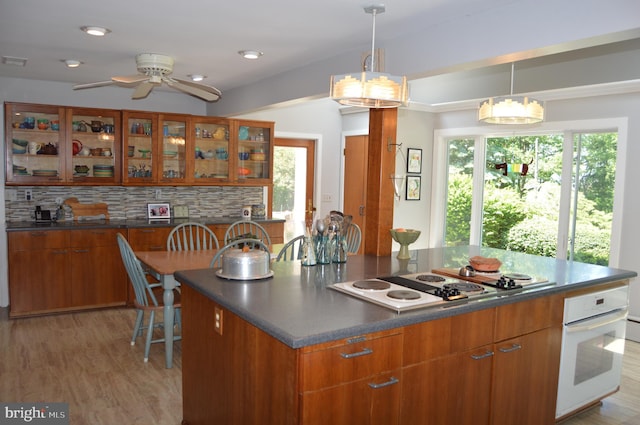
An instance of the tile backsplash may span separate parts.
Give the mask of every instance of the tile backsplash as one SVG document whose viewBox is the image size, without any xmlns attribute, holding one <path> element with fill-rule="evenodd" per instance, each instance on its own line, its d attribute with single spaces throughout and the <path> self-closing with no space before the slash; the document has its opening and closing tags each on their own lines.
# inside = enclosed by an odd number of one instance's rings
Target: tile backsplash
<svg viewBox="0 0 640 425">
<path fill-rule="evenodd" d="M 74 196 L 81 204 L 107 203 L 110 220 L 119 220 L 146 219 L 147 203 L 160 202 L 169 202 L 172 208 L 177 205 L 189 206 L 189 216 L 195 218 L 240 216 L 243 205 L 263 204 L 263 187 L 211 186 L 194 186 L 174 187 L 164 186 L 142 187 L 107 186 L 58 187 L 28 186 L 13 187 L 5 187 L 5 195 L 8 189 L 17 192 L 17 201 L 9 200 L 9 196 L 5 196 L 5 211 L 7 222 L 33 221 L 36 206 L 40 206 L 43 210 L 51 210 L 53 214 L 57 208 L 56 199 L 64 200 Z M 32 192 L 32 201 L 25 201 L 25 193 L 28 189 Z M 72 215 L 70 209 L 65 206 L 65 219 L 71 219 Z M 159 198 L 155 196 L 159 189 Z"/>
</svg>

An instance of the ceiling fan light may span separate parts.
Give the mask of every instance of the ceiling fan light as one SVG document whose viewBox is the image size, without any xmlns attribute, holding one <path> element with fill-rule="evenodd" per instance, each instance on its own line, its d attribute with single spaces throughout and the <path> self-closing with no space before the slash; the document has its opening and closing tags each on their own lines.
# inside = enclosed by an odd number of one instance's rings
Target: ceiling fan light
<svg viewBox="0 0 640 425">
<path fill-rule="evenodd" d="M 240 55 L 246 59 L 250 59 L 253 60 L 257 59 L 263 55 L 263 52 L 254 50 L 242 50 L 238 52 Z"/>
<path fill-rule="evenodd" d="M 66 64 L 66 66 L 69 68 L 75 68 L 79 67 L 82 63 L 83 62 L 73 59 L 67 59 L 62 61 Z"/>
<path fill-rule="evenodd" d="M 542 122 L 544 119 L 544 107 L 542 102 L 527 96 L 503 96 L 499 97 L 494 97 L 481 102 L 478 114 L 479 121 L 494 124 L 533 124 Z"/>
<path fill-rule="evenodd" d="M 101 27 L 95 26 L 83 26 L 82 25 L 81 30 L 90 35 L 97 36 L 103 36 L 111 32 L 109 29 Z"/>
<path fill-rule="evenodd" d="M 190 77 L 192 81 L 196 82 L 203 81 L 208 76 L 197 74 L 189 74 L 188 77 Z"/>
</svg>

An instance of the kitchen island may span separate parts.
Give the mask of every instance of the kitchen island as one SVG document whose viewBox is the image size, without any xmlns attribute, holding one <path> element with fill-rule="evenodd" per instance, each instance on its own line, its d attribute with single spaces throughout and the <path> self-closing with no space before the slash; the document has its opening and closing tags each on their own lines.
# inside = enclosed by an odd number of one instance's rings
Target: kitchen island
<svg viewBox="0 0 640 425">
<path fill-rule="evenodd" d="M 413 251 L 411 260 L 398 260 L 394 257 L 351 256 L 346 263 L 302 268 L 299 262 L 273 263 L 274 277 L 263 281 L 237 282 L 217 278 L 213 270 L 181 271 L 175 276 L 183 285 L 183 424 L 359 424 L 502 423 L 536 424 L 553 423 L 560 351 L 563 299 L 568 295 L 614 285 L 627 285 L 634 272 L 471 246 Z M 501 270 L 546 277 L 550 284 L 499 295 L 398 313 L 331 289 L 330 284 L 389 275 L 402 275 L 446 267 L 461 267 L 474 255 L 499 258 L 503 264 Z M 518 347 L 516 355 L 508 357 L 511 347 Z"/>
</svg>

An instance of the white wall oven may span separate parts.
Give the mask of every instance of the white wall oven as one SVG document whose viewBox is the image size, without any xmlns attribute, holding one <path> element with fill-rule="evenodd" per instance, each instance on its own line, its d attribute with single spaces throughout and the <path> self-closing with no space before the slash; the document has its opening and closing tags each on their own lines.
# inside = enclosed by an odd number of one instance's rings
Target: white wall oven
<svg viewBox="0 0 640 425">
<path fill-rule="evenodd" d="M 562 418 L 593 404 L 610 394 L 618 390 L 620 383 L 626 324 L 626 318 L 628 314 L 628 286 L 565 299 L 564 312 L 563 337 L 556 414 L 556 419 Z"/>
</svg>

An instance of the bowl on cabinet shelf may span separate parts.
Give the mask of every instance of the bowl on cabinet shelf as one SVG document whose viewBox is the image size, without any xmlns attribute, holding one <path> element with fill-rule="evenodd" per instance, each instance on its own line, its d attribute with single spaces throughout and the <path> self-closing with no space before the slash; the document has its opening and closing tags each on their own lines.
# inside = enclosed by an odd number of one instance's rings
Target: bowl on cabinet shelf
<svg viewBox="0 0 640 425">
<path fill-rule="evenodd" d="M 243 161 L 251 159 L 250 158 L 250 153 L 248 152 L 239 152 L 238 155 L 240 160 L 244 160 Z"/>
<path fill-rule="evenodd" d="M 264 161 L 266 158 L 266 154 L 262 152 L 254 152 L 250 154 L 250 159 L 254 161 Z"/>
</svg>

